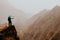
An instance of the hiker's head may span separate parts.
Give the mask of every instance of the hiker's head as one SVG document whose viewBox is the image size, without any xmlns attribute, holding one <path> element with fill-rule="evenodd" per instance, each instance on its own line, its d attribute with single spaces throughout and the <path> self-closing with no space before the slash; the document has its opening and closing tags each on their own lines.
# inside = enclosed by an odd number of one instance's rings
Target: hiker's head
<svg viewBox="0 0 60 40">
<path fill-rule="evenodd" d="M 9 16 L 8 18 L 14 19 L 14 16 Z"/>
</svg>

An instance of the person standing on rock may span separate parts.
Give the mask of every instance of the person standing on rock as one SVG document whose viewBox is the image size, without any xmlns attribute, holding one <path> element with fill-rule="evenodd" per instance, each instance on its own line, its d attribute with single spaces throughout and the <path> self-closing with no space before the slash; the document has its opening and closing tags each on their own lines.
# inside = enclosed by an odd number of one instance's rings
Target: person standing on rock
<svg viewBox="0 0 60 40">
<path fill-rule="evenodd" d="M 9 15 L 8 20 L 9 26 L 13 24 L 12 23 L 11 19 L 14 19 L 10 16 Z"/>
</svg>

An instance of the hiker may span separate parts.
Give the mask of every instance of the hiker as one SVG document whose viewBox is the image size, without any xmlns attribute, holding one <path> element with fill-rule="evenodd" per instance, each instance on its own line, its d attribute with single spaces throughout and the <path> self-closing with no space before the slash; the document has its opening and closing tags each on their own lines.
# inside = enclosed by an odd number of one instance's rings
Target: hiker
<svg viewBox="0 0 60 40">
<path fill-rule="evenodd" d="M 13 24 L 12 23 L 11 19 L 14 19 L 10 16 L 9 15 L 8 20 L 9 26 Z"/>
</svg>

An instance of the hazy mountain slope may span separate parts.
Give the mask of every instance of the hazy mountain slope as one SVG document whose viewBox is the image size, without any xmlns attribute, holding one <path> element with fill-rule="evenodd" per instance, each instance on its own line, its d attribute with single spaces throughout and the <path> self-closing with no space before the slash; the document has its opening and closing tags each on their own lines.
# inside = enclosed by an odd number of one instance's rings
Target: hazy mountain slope
<svg viewBox="0 0 60 40">
<path fill-rule="evenodd" d="M 25 25 L 28 26 L 29 26 L 34 23 L 37 19 L 47 12 L 47 10 L 44 10 L 40 12 L 32 16 L 32 17 L 27 20 Z"/>
<path fill-rule="evenodd" d="M 20 19 L 21 21 L 24 20 L 22 21 L 26 20 L 23 18 L 27 18 L 27 15 L 22 11 L 15 8 L 7 2 L 9 1 L 7 0 L 0 0 L 0 17 L 3 17 L 0 19 L 5 18 L 7 18 L 7 16 L 12 15 L 16 17 L 18 18 L 16 19 Z"/>
<path fill-rule="evenodd" d="M 44 15 L 41 15 L 44 17 L 39 17 L 36 22 L 31 25 L 30 26 L 28 30 L 24 35 L 22 39 L 25 40 L 60 40 L 60 7 L 58 6 L 57 6 L 51 10 L 52 11 L 48 12 Z"/>
</svg>

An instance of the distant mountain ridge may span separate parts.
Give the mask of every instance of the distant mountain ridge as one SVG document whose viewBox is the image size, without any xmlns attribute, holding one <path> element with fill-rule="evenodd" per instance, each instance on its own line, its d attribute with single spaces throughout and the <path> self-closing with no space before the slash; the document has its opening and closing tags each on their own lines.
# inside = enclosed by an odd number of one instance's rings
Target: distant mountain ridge
<svg viewBox="0 0 60 40">
<path fill-rule="evenodd" d="M 60 7 L 58 6 L 57 6 L 51 10 L 50 11 L 45 13 L 45 14 L 42 15 L 43 17 L 38 16 L 40 17 L 31 25 L 29 27 L 27 31 L 24 35 L 22 39 L 25 40 L 53 40 L 51 39 L 55 40 L 53 39 L 60 40 Z"/>
</svg>

